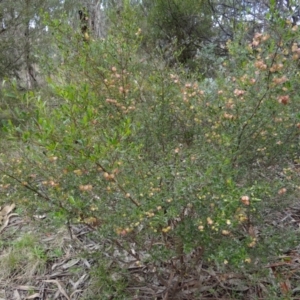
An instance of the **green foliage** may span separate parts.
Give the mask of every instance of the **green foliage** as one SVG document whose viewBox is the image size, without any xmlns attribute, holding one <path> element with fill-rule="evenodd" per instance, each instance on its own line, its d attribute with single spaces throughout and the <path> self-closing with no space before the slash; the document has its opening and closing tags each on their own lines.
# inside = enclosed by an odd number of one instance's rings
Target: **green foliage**
<svg viewBox="0 0 300 300">
<path fill-rule="evenodd" d="M 205 1 L 196 1 L 192 0 L 186 1 L 168 0 L 170 1 L 157 0 L 150 3 L 147 9 L 146 23 L 142 21 L 140 27 L 145 28 L 144 41 L 144 48 L 152 49 L 149 52 L 156 48 L 156 52 L 162 55 L 168 65 L 173 65 L 177 63 L 182 64 L 186 67 L 192 70 L 201 70 L 202 74 L 207 65 L 204 60 L 194 60 L 196 56 L 213 36 L 212 25 L 211 11 L 208 5 Z"/>
<path fill-rule="evenodd" d="M 99 253 L 97 275 L 101 280 L 102 295 L 121 297 L 127 284 L 134 281 L 123 269 L 129 265 L 154 267 L 153 275 L 162 285 L 167 285 L 159 275 L 167 268 L 180 273 L 182 282 L 186 275 L 195 272 L 197 257 L 220 265 L 244 268 L 251 265 L 257 253 L 268 247 L 268 238 L 261 244 L 254 228 L 273 199 L 280 201 L 290 190 L 298 188 L 297 173 L 291 164 L 297 156 L 299 129 L 298 69 L 299 47 L 293 43 L 299 36 L 299 30 L 288 25 L 268 34 L 256 34 L 251 45 L 235 41 L 227 43 L 230 55 L 220 69 L 216 80 L 208 79 L 199 82 L 196 75 L 188 79 L 178 72 L 164 68 L 155 60 L 147 62 L 140 55 L 143 32 L 138 27 L 138 15 L 127 5 L 120 15 L 120 22 L 115 24 L 106 38 L 85 43 L 64 24 L 56 39 L 69 43 L 58 43 L 64 63 L 57 67 L 56 77 L 49 78 L 52 100 L 43 91 L 26 94 L 25 101 L 29 99 L 35 109 L 33 117 L 26 122 L 26 126 L 9 127 L 10 138 L 21 138 L 23 146 L 17 157 L 10 158 L 2 168 L 2 181 L 14 185 L 14 180 L 19 181 L 19 205 L 23 204 L 30 213 L 47 213 L 53 220 L 84 223 L 93 228 L 99 240 L 106 238 L 111 246 Z M 277 240 L 269 250 L 270 255 L 278 253 L 280 245 Z M 283 181 L 270 171 L 276 168 L 283 172 Z M 111 266 L 111 261 L 118 261 L 117 265 Z M 50 25 L 55 26 L 55 19 Z"/>
<path fill-rule="evenodd" d="M 2 278 L 7 278 L 14 275 L 19 273 L 36 274 L 42 274 L 46 267 L 46 263 L 47 259 L 46 250 L 41 247 L 38 243 L 37 239 L 31 234 L 25 234 L 20 239 L 14 242 L 8 251 L 4 251 L 1 257 L 1 274 Z"/>
</svg>

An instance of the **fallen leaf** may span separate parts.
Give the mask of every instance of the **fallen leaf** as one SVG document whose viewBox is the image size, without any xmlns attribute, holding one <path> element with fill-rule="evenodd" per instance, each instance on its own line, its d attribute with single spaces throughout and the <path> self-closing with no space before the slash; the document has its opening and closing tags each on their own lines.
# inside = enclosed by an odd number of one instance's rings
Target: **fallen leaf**
<svg viewBox="0 0 300 300">
<path fill-rule="evenodd" d="M 63 289 L 61 285 L 58 281 L 59 280 L 43 280 L 44 282 L 51 283 L 55 283 L 57 285 L 60 292 L 62 294 L 69 300 L 71 300 L 68 296 L 64 289 Z"/>
<path fill-rule="evenodd" d="M 21 300 L 21 297 L 18 291 L 16 290 L 14 290 L 13 295 L 13 300 Z"/>
<path fill-rule="evenodd" d="M 34 290 L 38 290 L 39 289 L 33 286 L 25 286 L 21 285 L 16 287 L 18 288 L 16 289 L 21 290 L 30 291 Z"/>
<path fill-rule="evenodd" d="M 32 299 L 36 299 L 36 298 L 40 299 L 41 297 L 39 293 L 36 293 L 30 296 L 25 298 L 27 300 L 28 298 L 28 300 Z"/>
<path fill-rule="evenodd" d="M 88 276 L 89 275 L 86 274 L 82 275 L 78 281 L 74 283 L 71 279 L 70 282 L 75 290 L 77 290 L 79 286 L 80 285 L 85 282 L 88 277 Z"/>
<path fill-rule="evenodd" d="M 280 289 L 283 295 L 285 295 L 289 294 L 289 293 L 291 290 L 291 284 L 289 280 L 287 279 L 288 280 L 279 283 Z"/>
<path fill-rule="evenodd" d="M 14 213 L 8 215 L 4 218 L 4 222 L 0 229 L 0 233 L 2 233 L 7 226 L 9 222 L 9 219 L 14 216 L 18 216 L 18 214 Z"/>
<path fill-rule="evenodd" d="M 65 264 L 63 265 L 62 266 L 63 269 L 68 269 L 77 264 L 80 260 L 81 259 L 73 259 L 71 260 Z"/>
<path fill-rule="evenodd" d="M 0 215 L 5 216 L 9 214 L 13 209 L 14 211 L 15 205 L 16 204 L 10 204 L 12 205 L 8 205 L 4 207 L 3 208 L 0 212 Z"/>
</svg>

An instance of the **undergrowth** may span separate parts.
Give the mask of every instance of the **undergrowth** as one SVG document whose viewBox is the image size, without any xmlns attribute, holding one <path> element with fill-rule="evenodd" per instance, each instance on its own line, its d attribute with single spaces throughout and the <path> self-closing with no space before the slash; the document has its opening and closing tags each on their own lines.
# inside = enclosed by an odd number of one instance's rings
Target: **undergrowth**
<svg viewBox="0 0 300 300">
<path fill-rule="evenodd" d="M 122 14 L 122 31 L 113 27 L 105 40 L 86 43 L 71 35 L 67 24 L 56 36 L 64 62 L 58 68 L 56 78 L 49 78 L 47 89 L 27 92 L 20 97 L 21 103 L 30 103 L 30 110 L 14 110 L 14 114 L 26 122 L 19 124 L 8 122 L 2 125 L 7 138 L 14 143 L 1 156 L 1 189 L 11 190 L 16 195 L 15 200 L 29 215 L 46 213 L 53 222 L 70 224 L 83 223 L 93 229 L 93 235 L 99 242 L 106 241 L 98 252 L 93 253 L 95 292 L 103 299 L 125 299 L 129 294 L 137 296 L 156 295 L 162 299 L 175 299 L 175 295 L 182 292 L 187 279 L 198 277 L 200 265 L 211 264 L 222 270 L 229 268 L 245 273 L 259 270 L 270 258 L 280 254 L 288 248 L 297 246 L 298 239 L 266 222 L 265 217 L 282 203 L 283 207 L 293 203 L 299 189 L 298 156 L 300 122 L 299 117 L 298 69 L 299 49 L 296 42 L 300 31 L 292 26 L 278 27 L 275 32 L 255 34 L 250 43 L 245 40 L 228 42 L 227 47 L 230 54 L 220 67 L 215 78 L 200 81 L 192 73 L 188 79 L 179 67 L 170 69 L 155 60 L 147 62 L 141 58 L 140 47 L 144 35 L 138 27 L 135 12 L 128 8 Z M 11 269 L 17 267 L 18 259 L 13 251 L 6 261 Z M 37 247 L 31 257 L 43 261 L 43 252 Z M 145 268 L 149 271 L 132 277 L 132 268 Z M 69 47 L 75 47 L 74 55 L 69 55 Z M 146 291 L 142 287 L 151 284 L 152 288 Z M 48 100 L 50 87 L 52 101 Z M 240 291 L 235 298 L 243 297 Z"/>
</svg>

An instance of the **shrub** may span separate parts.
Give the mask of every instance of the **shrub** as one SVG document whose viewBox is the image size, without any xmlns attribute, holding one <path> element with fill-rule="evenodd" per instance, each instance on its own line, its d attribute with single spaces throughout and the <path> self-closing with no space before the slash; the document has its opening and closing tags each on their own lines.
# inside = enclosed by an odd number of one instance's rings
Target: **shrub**
<svg viewBox="0 0 300 300">
<path fill-rule="evenodd" d="M 297 178 L 293 168 L 287 168 L 297 155 L 299 123 L 298 105 L 298 72 L 295 63 L 298 59 L 298 46 L 293 43 L 299 34 L 297 28 L 288 27 L 271 34 L 255 34 L 251 45 L 228 42 L 230 57 L 220 69 L 217 79 L 201 81 L 187 79 L 175 70 L 164 68 L 157 62 L 144 62 L 139 53 L 142 33 L 136 25 L 133 11 L 128 8 L 122 14 L 122 23 L 103 40 L 85 43 L 59 67 L 56 78 L 49 79 L 53 101 L 47 101 L 42 92 L 28 94 L 23 98 L 35 106 L 35 117 L 23 126 L 8 128 L 11 138 L 22 136 L 22 151 L 3 168 L 5 175 L 1 178 L 5 182 L 14 179 L 21 183 L 20 202 L 32 213 L 48 212 L 49 217 L 62 222 L 88 224 L 99 241 L 105 241 L 99 254 L 99 271 L 106 282 L 102 287 L 103 296 L 116 282 L 116 290 L 121 294 L 127 284 L 143 285 L 147 282 L 157 282 L 167 290 L 171 280 L 175 287 L 168 294 L 176 293 L 187 276 L 197 276 L 197 266 L 202 258 L 223 265 L 244 267 L 254 261 L 259 240 L 255 227 L 266 206 L 272 206 L 271 199 L 279 199 L 297 185 Z M 119 268 L 134 268 L 148 267 L 149 274 L 143 273 L 144 281 L 125 271 L 115 276 Z M 276 168 L 285 174 L 283 180 L 269 171 Z M 62 47 L 62 57 L 69 51 Z M 110 265 L 116 261 L 115 268 Z"/>
</svg>

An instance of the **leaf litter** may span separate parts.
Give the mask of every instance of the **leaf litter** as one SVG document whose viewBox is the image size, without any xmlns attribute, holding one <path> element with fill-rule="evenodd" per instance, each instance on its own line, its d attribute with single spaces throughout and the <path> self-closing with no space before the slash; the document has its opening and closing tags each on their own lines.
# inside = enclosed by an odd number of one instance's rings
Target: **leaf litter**
<svg viewBox="0 0 300 300">
<path fill-rule="evenodd" d="M 152 263 L 147 263 L 147 252 L 136 249 L 136 245 L 132 243 L 130 251 L 125 251 L 117 241 L 107 240 L 101 242 L 92 240 L 88 235 L 92 230 L 89 226 L 81 225 L 72 225 L 69 229 L 63 228 L 47 234 L 38 231 L 39 223 L 44 221 L 44 217 L 33 222 L 14 213 L 15 205 L 11 204 L 3 207 L 0 211 L 0 240 L 3 244 L 0 255 L 0 269 L 7 268 L 4 272 L 0 272 L 0 299 L 14 300 L 33 299 L 65 299 L 72 300 L 83 299 L 89 292 L 92 282 L 91 270 L 94 262 L 82 257 L 82 250 L 91 252 L 104 251 L 105 256 L 110 260 L 112 265 L 117 264 L 129 273 L 126 290 L 131 295 L 131 299 L 184 299 L 234 299 L 234 297 L 245 299 L 267 299 L 270 288 L 274 288 L 279 296 L 285 297 L 292 295 L 291 299 L 299 299 L 300 253 L 300 246 L 289 250 L 269 262 L 265 267 L 269 272 L 265 278 L 255 279 L 255 274 L 238 273 L 222 268 L 222 270 L 212 263 L 208 266 L 202 259 L 202 251 L 201 247 L 186 255 L 173 258 L 159 266 Z M 11 266 L 6 262 L 17 258 L 18 253 L 14 253 L 13 241 L 18 242 L 25 234 L 33 234 L 46 252 L 45 259 L 42 254 L 35 259 L 19 260 L 16 266 L 13 261 Z M 292 207 L 285 210 L 272 221 L 273 225 L 280 228 L 289 226 L 295 230 L 299 231 L 300 221 L 300 207 Z M 121 275 L 114 272 L 111 276 L 113 280 L 117 280 Z M 19 254 L 26 256 L 19 248 Z M 111 243 L 107 248 L 107 244 Z"/>
</svg>

